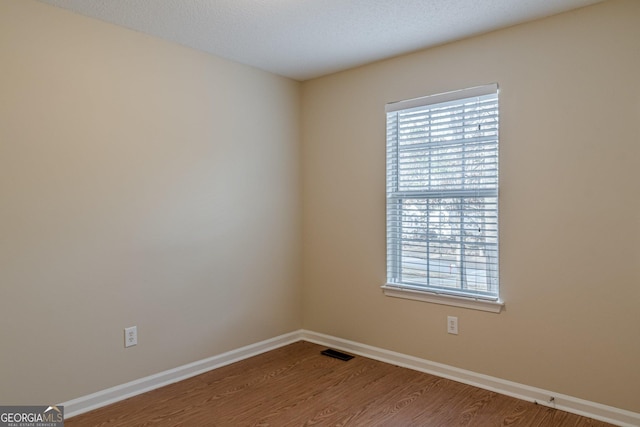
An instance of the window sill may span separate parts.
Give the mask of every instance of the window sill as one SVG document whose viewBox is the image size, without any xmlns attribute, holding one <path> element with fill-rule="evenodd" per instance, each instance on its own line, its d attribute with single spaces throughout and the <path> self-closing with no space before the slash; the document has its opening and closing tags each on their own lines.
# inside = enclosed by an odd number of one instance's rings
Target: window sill
<svg viewBox="0 0 640 427">
<path fill-rule="evenodd" d="M 387 284 L 382 286 L 383 291 L 386 296 L 401 298 L 420 301 L 453 306 L 495 313 L 500 313 L 504 306 L 504 302 L 500 301 L 494 301 L 470 298 L 429 292 L 399 287 L 395 285 Z"/>
</svg>

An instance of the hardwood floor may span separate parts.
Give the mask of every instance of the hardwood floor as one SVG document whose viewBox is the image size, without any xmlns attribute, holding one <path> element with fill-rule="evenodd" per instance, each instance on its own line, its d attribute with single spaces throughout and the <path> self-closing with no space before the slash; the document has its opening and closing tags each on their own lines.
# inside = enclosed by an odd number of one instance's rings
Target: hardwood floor
<svg viewBox="0 0 640 427">
<path fill-rule="evenodd" d="M 609 424 L 530 403 L 449 380 L 357 356 L 346 362 L 320 355 L 324 347 L 301 341 L 207 373 L 65 420 L 65 426 L 358 426 L 544 426 L 609 426 Z"/>
</svg>

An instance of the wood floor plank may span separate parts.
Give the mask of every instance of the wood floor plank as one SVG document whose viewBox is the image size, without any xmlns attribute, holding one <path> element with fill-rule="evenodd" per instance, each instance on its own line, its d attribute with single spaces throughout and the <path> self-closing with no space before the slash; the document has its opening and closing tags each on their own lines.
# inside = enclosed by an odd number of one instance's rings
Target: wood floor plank
<svg viewBox="0 0 640 427">
<path fill-rule="evenodd" d="M 109 426 L 221 426 L 253 426 L 257 427 L 288 426 L 439 426 L 472 426 L 593 427 L 605 427 L 609 424 L 545 407 L 431 375 L 361 357 L 346 362 L 320 355 L 324 347 L 301 341 L 117 403 L 65 420 L 66 427 Z"/>
</svg>

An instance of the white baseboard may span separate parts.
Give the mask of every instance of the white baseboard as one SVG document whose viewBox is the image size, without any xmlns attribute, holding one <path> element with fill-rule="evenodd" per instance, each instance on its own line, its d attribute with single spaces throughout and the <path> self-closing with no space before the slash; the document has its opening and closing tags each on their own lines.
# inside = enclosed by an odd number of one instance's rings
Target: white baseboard
<svg viewBox="0 0 640 427">
<path fill-rule="evenodd" d="M 289 344 L 301 340 L 301 331 L 296 331 L 253 344 L 208 358 L 136 380 L 68 401 L 60 404 L 64 406 L 65 418 L 69 418 L 128 398 L 137 395 L 204 373 L 212 370 Z"/>
<path fill-rule="evenodd" d="M 302 340 L 341 350 L 384 362 L 431 374 L 520 399 L 625 427 L 640 427 L 640 414 L 550 391 L 497 378 L 360 343 L 306 330 L 299 330 L 169 370 L 62 403 L 65 408 L 65 418 L 69 418 L 163 386 L 171 384 L 253 356 Z M 555 398 L 550 404 L 550 397 Z"/>
<path fill-rule="evenodd" d="M 310 331 L 302 330 L 300 339 L 330 347 L 376 360 L 416 370 L 513 397 L 551 407 L 571 413 L 584 416 L 624 427 L 635 427 L 640 426 L 640 413 L 633 412 L 534 387 L 529 386 L 431 361 L 339 338 Z M 551 404 L 550 397 L 554 398 Z"/>
</svg>

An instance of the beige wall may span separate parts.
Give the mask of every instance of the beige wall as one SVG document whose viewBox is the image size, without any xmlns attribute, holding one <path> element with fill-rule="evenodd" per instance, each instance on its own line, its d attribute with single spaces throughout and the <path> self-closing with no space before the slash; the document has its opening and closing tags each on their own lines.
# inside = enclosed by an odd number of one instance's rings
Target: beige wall
<svg viewBox="0 0 640 427">
<path fill-rule="evenodd" d="M 304 328 L 633 411 L 640 412 L 640 198 L 640 1 L 613 1 L 303 83 L 302 127 Z M 496 314 L 386 297 L 379 288 L 385 281 L 385 103 L 493 82 L 499 82 L 501 115 L 501 180 L 500 212 L 502 296 L 506 302 L 506 312 Z M 446 334 L 446 315 L 459 316 L 460 335 Z"/>
<path fill-rule="evenodd" d="M 299 166 L 299 83 L 29 0 L 1 0 L 0 13 L 0 403 L 28 404 L 61 402 L 298 329 L 301 325 L 299 269 L 300 235 Z M 123 327 L 138 325 L 139 346 L 124 350 Z"/>
</svg>

